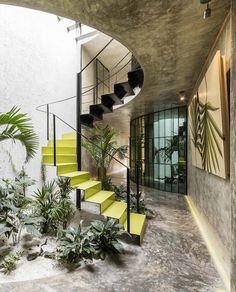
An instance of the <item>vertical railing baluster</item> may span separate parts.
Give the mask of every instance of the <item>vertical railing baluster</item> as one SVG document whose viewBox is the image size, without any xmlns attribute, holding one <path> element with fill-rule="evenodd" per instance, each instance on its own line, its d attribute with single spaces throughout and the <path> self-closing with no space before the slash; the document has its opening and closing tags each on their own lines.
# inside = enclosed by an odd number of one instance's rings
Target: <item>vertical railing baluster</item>
<svg viewBox="0 0 236 292">
<path fill-rule="evenodd" d="M 131 169 L 127 168 L 127 232 L 130 233 L 130 170 Z"/>
<path fill-rule="evenodd" d="M 76 138 L 77 160 L 77 166 L 78 171 L 81 171 L 81 138 L 82 138 L 80 134 L 81 132 L 81 116 L 80 118 L 81 112 L 81 108 L 82 88 L 82 74 L 81 72 L 77 74 L 77 90 L 76 109 L 76 124 L 77 134 Z M 77 189 L 76 190 L 76 205 L 78 209 L 81 209 L 81 190 Z"/>
<path fill-rule="evenodd" d="M 139 182 L 139 164 L 137 160 L 136 163 L 136 188 L 137 186 L 136 192 L 138 193 L 136 193 L 137 209 L 137 213 L 140 213 L 140 197 Z"/>
<path fill-rule="evenodd" d="M 54 166 L 56 166 L 56 117 L 54 113 L 53 116 L 53 139 L 54 155 Z"/>
<path fill-rule="evenodd" d="M 47 140 L 49 140 L 49 104 L 47 104 Z"/>
</svg>

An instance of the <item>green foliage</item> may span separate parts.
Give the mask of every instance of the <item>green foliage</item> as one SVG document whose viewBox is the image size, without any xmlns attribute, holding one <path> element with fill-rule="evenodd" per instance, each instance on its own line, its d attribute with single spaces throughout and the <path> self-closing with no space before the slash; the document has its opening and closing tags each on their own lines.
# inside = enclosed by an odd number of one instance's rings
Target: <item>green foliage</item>
<svg viewBox="0 0 236 292">
<path fill-rule="evenodd" d="M 19 113 L 20 109 L 14 106 L 10 111 L 6 113 L 0 114 L 0 127 L 4 129 L 0 133 L 0 142 L 9 139 L 13 140 L 14 143 L 17 139 L 25 147 L 26 151 L 26 161 L 35 156 L 38 145 L 38 137 L 35 133 L 32 125 L 31 124 L 31 119 L 27 118 L 27 114 L 23 114 Z"/>
<path fill-rule="evenodd" d="M 123 225 L 119 224 L 117 224 L 116 220 L 112 219 L 110 219 L 105 222 L 97 220 L 91 223 L 91 226 L 88 233 L 92 239 L 96 252 L 96 257 L 103 259 L 105 259 L 107 253 L 122 253 L 123 249 L 121 242 L 118 239 L 119 236 L 125 233 Z"/>
<path fill-rule="evenodd" d="M 58 235 L 58 245 L 55 252 L 55 258 L 60 262 L 64 264 L 71 264 L 76 266 L 80 265 L 81 261 L 87 262 L 88 261 L 92 261 L 94 257 L 95 253 L 95 249 L 92 243 L 90 236 L 88 234 L 87 229 L 83 230 L 82 227 L 82 222 L 80 222 L 79 228 L 74 228 L 70 227 L 69 229 L 61 231 Z"/>
<path fill-rule="evenodd" d="M 5 274 L 9 274 L 14 270 L 16 269 L 17 262 L 19 261 L 22 255 L 22 252 L 17 252 L 10 254 L 6 256 L 0 264 L 0 271 L 4 273 Z"/>
<path fill-rule="evenodd" d="M 103 184 L 103 189 L 108 191 L 112 191 L 116 194 L 116 198 L 117 200 L 126 202 L 127 200 L 127 190 L 125 186 L 121 184 L 121 185 L 118 186 L 113 184 L 110 177 L 108 175 L 107 178 L 106 176 L 102 182 Z M 156 212 L 151 208 L 147 207 L 145 204 L 144 198 L 140 198 L 142 197 L 140 195 L 139 208 L 140 213 L 146 215 L 148 219 L 151 219 L 155 217 L 156 216 Z M 130 208 L 131 212 L 137 212 L 137 198 L 136 193 L 132 192 L 130 194 Z"/>
<path fill-rule="evenodd" d="M 82 140 L 82 145 L 87 151 L 91 156 L 95 162 L 97 167 L 103 170 L 109 168 L 112 159 L 116 156 L 120 159 L 124 159 L 126 154 L 127 154 L 128 146 L 124 145 L 117 148 L 117 142 L 114 140 L 118 134 L 116 129 L 112 128 L 108 125 L 104 127 L 99 126 L 95 126 L 91 131 L 89 135 L 89 140 Z M 102 173 L 99 178 L 103 178 L 104 174 Z"/>
<path fill-rule="evenodd" d="M 38 189 L 36 193 L 35 191 L 33 206 L 34 204 L 34 215 L 45 218 L 41 225 L 41 232 L 46 233 L 50 231 L 55 231 L 62 225 L 65 227 L 68 221 L 73 215 L 75 211 L 75 208 L 70 199 L 69 194 L 71 190 L 69 186 L 69 181 L 66 179 L 62 180 L 61 178 L 56 181 L 58 182 L 52 181 L 47 183 L 43 186 L 41 190 Z M 58 186 L 60 190 L 56 189 L 56 183 Z"/>
<path fill-rule="evenodd" d="M 12 237 L 13 244 L 16 244 L 20 242 L 22 229 L 26 229 L 30 233 L 34 235 L 41 236 L 38 230 L 39 224 L 43 219 L 38 217 L 33 217 L 29 209 L 32 200 L 26 197 L 26 188 L 36 183 L 30 178 L 27 175 L 23 169 L 14 180 L 6 179 L 1 179 L 0 190 L 0 235 L 4 234 L 8 238 Z"/>
<path fill-rule="evenodd" d="M 58 243 L 57 247 L 55 251 L 55 258 L 60 262 L 64 264 L 71 264 L 75 266 L 79 266 L 82 260 L 84 262 L 91 261 L 94 259 L 104 259 L 108 253 L 121 253 L 123 249 L 121 244 L 117 238 L 124 233 L 123 225 L 117 224 L 115 220 L 110 219 L 105 222 L 97 220 L 92 222 L 90 226 L 86 228 L 82 228 L 82 220 L 78 228 L 73 228 L 71 227 L 58 233 Z"/>
</svg>

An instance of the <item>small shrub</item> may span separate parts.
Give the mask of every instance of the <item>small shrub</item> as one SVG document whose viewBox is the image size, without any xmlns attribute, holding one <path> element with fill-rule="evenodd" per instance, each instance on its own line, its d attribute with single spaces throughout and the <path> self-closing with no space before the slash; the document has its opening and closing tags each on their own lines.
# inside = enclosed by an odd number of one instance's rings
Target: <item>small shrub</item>
<svg viewBox="0 0 236 292">
<path fill-rule="evenodd" d="M 97 220 L 91 223 L 91 225 L 89 229 L 89 234 L 93 241 L 96 251 L 96 255 L 98 258 L 105 259 L 106 255 L 109 253 L 122 253 L 123 249 L 123 247 L 121 243 L 118 239 L 119 236 L 125 233 L 123 225 L 119 224 L 117 224 L 116 220 L 112 219 L 109 219 L 105 222 Z"/>
<path fill-rule="evenodd" d="M 82 261 L 86 262 L 88 261 L 92 261 L 94 257 L 95 253 L 95 249 L 93 245 L 90 237 L 86 230 L 82 230 L 82 221 L 78 228 L 74 228 L 70 227 L 69 229 L 61 231 L 58 236 L 58 245 L 55 252 L 55 258 L 60 262 L 64 264 L 70 264 L 75 266 L 79 266 Z"/>
<path fill-rule="evenodd" d="M 22 255 L 22 252 L 17 252 L 10 254 L 6 256 L 5 257 L 0 265 L 0 270 L 5 274 L 9 274 L 14 270 L 16 269 L 17 262 L 19 261 Z"/>
</svg>

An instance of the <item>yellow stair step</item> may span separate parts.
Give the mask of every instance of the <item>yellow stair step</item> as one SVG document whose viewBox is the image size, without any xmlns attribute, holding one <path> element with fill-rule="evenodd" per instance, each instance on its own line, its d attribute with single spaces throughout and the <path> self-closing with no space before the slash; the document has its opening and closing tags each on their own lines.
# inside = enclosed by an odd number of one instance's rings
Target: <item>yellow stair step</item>
<svg viewBox="0 0 236 292">
<path fill-rule="evenodd" d="M 130 234 L 139 236 L 140 238 L 140 243 L 141 245 L 144 236 L 146 220 L 146 215 L 135 213 L 130 213 Z M 124 227 L 127 232 L 127 219 L 124 224 Z"/>
<path fill-rule="evenodd" d="M 85 190 L 100 184 L 102 183 L 98 181 L 87 180 L 89 181 L 84 182 L 74 186 L 75 187 L 82 190 Z"/>
<path fill-rule="evenodd" d="M 88 180 L 81 183 L 73 185 L 73 188 L 76 188 L 84 191 L 84 200 L 86 200 L 93 195 L 98 192 L 101 191 L 102 185 L 101 187 L 101 182 L 97 181 Z"/>
<path fill-rule="evenodd" d="M 115 196 L 116 196 L 114 192 L 108 191 L 103 191 L 103 190 L 96 193 L 90 197 L 85 200 L 88 202 L 94 203 L 96 204 L 100 204 L 100 213 L 104 212 L 115 200 Z"/>
<path fill-rule="evenodd" d="M 56 147 L 76 147 L 76 140 L 74 139 L 60 139 L 56 140 Z M 49 140 L 48 143 L 47 147 L 48 145 L 48 147 L 52 147 L 54 146 L 54 142 L 53 140 Z"/>
<path fill-rule="evenodd" d="M 103 190 L 99 192 L 94 194 L 93 196 L 89 197 L 86 201 L 100 204 L 114 195 L 115 195 L 115 193 L 110 191 L 103 191 Z"/>
<path fill-rule="evenodd" d="M 73 171 L 75 172 L 65 173 L 61 174 L 60 176 L 66 177 L 70 178 L 70 185 L 72 188 L 77 185 L 87 181 L 90 179 L 90 175 L 89 172 L 83 171 Z"/>
<path fill-rule="evenodd" d="M 57 163 L 57 175 L 59 176 L 64 174 L 65 173 L 69 173 L 74 172 L 78 170 L 78 164 L 76 163 L 62 163 L 58 165 Z"/>
<path fill-rule="evenodd" d="M 77 160 L 77 156 L 73 154 L 57 154 L 56 156 L 56 160 L 57 164 L 60 163 L 75 163 Z M 47 164 L 49 163 L 53 163 L 54 161 L 54 155 L 48 154 L 43 154 L 43 163 Z"/>
<path fill-rule="evenodd" d="M 73 172 L 67 173 L 63 173 L 61 176 L 69 177 L 70 178 L 78 176 L 85 174 L 89 174 L 89 172 L 83 171 L 75 171 Z"/>
<path fill-rule="evenodd" d="M 59 154 L 71 154 L 76 155 L 76 147 L 56 147 L 56 153 Z M 48 154 L 53 155 L 54 153 L 54 147 L 53 147 L 46 146 L 42 147 L 42 153 L 43 155 Z"/>
<path fill-rule="evenodd" d="M 113 218 L 118 219 L 121 224 L 123 224 L 125 222 L 126 218 L 126 214 L 127 204 L 124 202 L 115 201 L 103 212 L 102 213 L 103 216 Z"/>
<path fill-rule="evenodd" d="M 71 140 L 75 140 L 76 138 L 76 132 L 69 132 L 71 133 L 66 133 L 62 134 L 62 139 L 65 140 L 63 139 Z"/>
</svg>

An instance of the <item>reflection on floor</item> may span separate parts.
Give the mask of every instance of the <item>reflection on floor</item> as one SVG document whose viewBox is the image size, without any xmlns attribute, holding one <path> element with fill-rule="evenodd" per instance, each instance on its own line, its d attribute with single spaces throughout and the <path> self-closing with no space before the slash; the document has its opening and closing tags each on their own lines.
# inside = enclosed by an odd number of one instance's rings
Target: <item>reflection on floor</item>
<svg viewBox="0 0 236 292">
<path fill-rule="evenodd" d="M 17 283 L 8 283 L 0 285 L 0 291 L 35 292 L 64 291 L 68 292 L 73 291 L 118 291 L 153 292 L 162 291 L 166 292 L 179 291 L 183 292 L 194 291 L 222 291 L 223 284 L 214 267 L 194 221 L 183 196 L 165 193 L 155 190 L 149 188 L 145 188 L 146 198 L 148 205 L 155 209 L 156 213 L 155 219 L 149 220 L 143 245 L 140 247 L 136 245 L 125 244 L 125 254 L 117 258 L 108 258 L 104 261 L 98 261 L 91 265 L 78 269 L 77 271 L 44 279 Z M 85 217 L 88 215 L 91 219 L 93 214 L 83 211 L 80 216 Z"/>
</svg>

